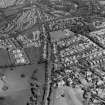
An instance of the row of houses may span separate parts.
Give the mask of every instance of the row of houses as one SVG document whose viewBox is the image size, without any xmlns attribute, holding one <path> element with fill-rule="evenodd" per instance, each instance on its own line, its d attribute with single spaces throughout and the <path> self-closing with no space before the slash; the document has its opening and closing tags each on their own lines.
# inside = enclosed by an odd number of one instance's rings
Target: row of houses
<svg viewBox="0 0 105 105">
<path fill-rule="evenodd" d="M 88 64 L 85 64 L 87 60 L 88 61 L 87 63 L 89 62 L 89 64 L 89 66 L 95 68 L 93 67 L 100 66 L 100 64 L 104 64 L 105 63 L 104 58 L 105 58 L 104 53 L 105 52 L 104 49 L 101 48 L 96 44 L 90 40 L 83 36 L 79 35 L 77 36 L 75 36 L 74 39 L 75 39 L 72 45 L 72 40 L 73 42 L 72 38 L 67 38 L 65 41 L 65 39 L 63 40 L 62 38 L 62 40 L 55 43 L 53 43 L 53 48 L 54 60 L 53 64 L 54 63 L 56 70 L 58 66 L 59 68 L 59 64 L 62 64 L 62 67 L 60 66 L 62 69 L 63 65 L 65 68 L 72 67 L 74 65 L 75 65 L 79 64 L 83 66 L 84 65 L 84 66 L 88 67 L 85 65 L 88 65 Z M 70 44 L 68 44 L 68 46 L 64 43 L 68 43 L 66 41 L 70 42 Z M 60 47 L 64 46 L 63 47 L 62 49 L 58 49 L 59 45 Z M 81 60 L 84 59 L 83 61 Z"/>
<path fill-rule="evenodd" d="M 81 49 L 78 45 L 80 44 L 75 44 L 75 41 L 73 45 L 69 44 L 70 45 L 66 48 L 65 49 L 63 45 L 64 51 L 63 49 L 58 50 L 56 47 L 57 47 L 57 44 L 54 45 L 55 47 L 53 51 L 55 55 L 55 56 L 60 57 L 61 60 L 58 59 L 58 61 L 53 63 L 59 67 L 59 63 L 62 62 L 62 65 L 60 69 L 59 68 L 54 71 L 55 74 L 53 76 L 54 81 L 54 85 L 58 86 L 62 84 L 63 82 L 63 85 L 70 86 L 74 88 L 77 87 L 81 88 L 83 91 L 83 98 L 86 99 L 86 97 L 85 96 L 89 97 L 85 94 L 88 94 L 89 93 L 91 98 L 93 101 L 92 103 L 98 102 L 99 103 L 104 102 L 104 96 L 105 92 L 102 92 L 103 87 L 104 88 L 105 72 L 104 73 L 105 68 L 101 68 L 103 67 L 101 66 L 105 64 L 105 50 L 93 42 L 92 41 L 88 41 L 87 44 L 81 43 Z M 63 53 L 57 53 L 59 50 Z M 75 50 L 77 50 L 77 53 L 75 53 L 74 49 Z M 80 55 L 79 57 L 74 56 L 76 55 Z M 76 54 L 73 54 L 71 56 L 71 52 Z M 64 42 L 62 40 L 62 46 Z M 74 50 L 72 49 L 73 46 Z M 78 35 L 77 39 L 79 37 Z M 58 55 L 61 54 L 61 56 Z M 77 61 L 77 62 L 74 61 L 78 60 Z M 65 66 L 65 67 L 63 66 L 64 64 Z M 60 42 L 59 45 L 60 47 Z M 81 53 L 79 53 L 80 51 Z M 83 55 L 81 55 L 82 53 Z M 85 43 L 85 40 L 84 41 Z M 55 75 L 57 76 L 54 76 Z"/>
<path fill-rule="evenodd" d="M 28 38 L 28 36 L 24 34 L 23 35 L 19 34 L 15 39 L 14 37 L 8 38 L 3 40 L 2 38 L 0 41 L 0 48 L 1 48 L 8 51 L 9 56 L 12 64 L 16 65 L 25 64 L 29 64 L 30 62 L 28 57 L 27 56 L 25 51 L 23 50 L 31 47 L 33 47 L 37 48 L 41 47 L 40 35 L 40 31 L 38 30 L 34 31 L 33 31 L 29 34 L 32 34 L 32 38 Z M 45 49 L 44 51 L 46 51 Z"/>
<path fill-rule="evenodd" d="M 103 47 L 101 48 L 105 48 L 105 29 L 104 28 L 99 30 L 91 32 L 90 32 L 88 36 L 95 42 L 101 46 Z"/>
<path fill-rule="evenodd" d="M 20 30 L 21 32 L 30 28 L 37 23 L 37 19 L 36 6 L 31 6 L 33 7 L 28 7 L 30 8 L 25 10 L 25 8 L 23 8 L 21 14 L 20 12 L 16 14 L 15 18 L 13 18 L 13 19 L 8 21 L 7 23 L 3 24 L 0 30 L 1 33 L 6 34 L 4 33 L 9 34 L 14 34 L 15 32 L 15 35 L 18 31 L 20 34 Z"/>
<path fill-rule="evenodd" d="M 3 49 L 8 51 L 9 59 L 10 57 L 11 64 L 18 65 L 25 64 L 29 64 L 30 62 L 27 56 L 24 51 L 24 50 L 19 44 L 16 39 L 12 38 L 10 38 L 0 41 L 2 42 L 1 45 Z"/>
<path fill-rule="evenodd" d="M 24 51 L 25 50 L 19 49 L 12 49 L 14 50 L 10 50 L 9 53 L 12 63 L 15 63 L 15 65 L 27 64 L 31 63 L 30 62 Z"/>
<path fill-rule="evenodd" d="M 39 38 L 36 38 L 30 39 L 25 35 L 18 35 L 17 39 L 19 42 L 19 44 L 20 42 L 23 48 L 27 48 L 32 47 L 32 46 L 37 48 L 41 46 L 41 43 Z"/>
</svg>

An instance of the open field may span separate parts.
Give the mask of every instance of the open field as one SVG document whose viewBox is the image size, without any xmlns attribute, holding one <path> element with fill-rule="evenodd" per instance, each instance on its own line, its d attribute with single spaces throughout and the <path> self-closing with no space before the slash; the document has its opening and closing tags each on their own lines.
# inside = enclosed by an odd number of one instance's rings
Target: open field
<svg viewBox="0 0 105 105">
<path fill-rule="evenodd" d="M 11 62 L 7 51 L 3 49 L 0 49 L 0 66 L 9 65 L 11 64 Z"/>
<path fill-rule="evenodd" d="M 78 89 L 73 89 L 69 87 L 67 87 L 63 86 L 65 87 L 60 87 L 56 89 L 52 89 L 51 100 L 51 101 L 50 105 L 78 105 L 76 104 L 80 105 L 83 105 L 82 100 L 82 91 Z"/>
<path fill-rule="evenodd" d="M 39 59 L 39 56 L 38 49 L 34 48 L 31 48 L 27 49 L 27 54 L 28 52 L 29 56 L 33 63 L 32 65 L 23 66 L 12 68 L 13 69 L 12 72 L 10 68 L 6 69 L 5 70 L 5 75 L 7 79 L 7 82 L 3 84 L 7 86 L 8 86 L 8 90 L 0 92 L 0 95 L 3 96 L 7 97 L 7 101 L 9 96 L 10 98 L 11 96 L 11 101 L 15 101 L 10 105 L 26 105 L 27 100 L 28 101 L 31 94 L 29 93 L 31 93 L 30 90 L 30 84 L 29 86 L 31 75 L 32 77 L 33 70 L 34 72 L 37 68 L 37 72 L 36 77 L 38 80 L 42 85 L 43 86 L 45 78 L 44 79 L 45 75 L 44 77 L 45 72 L 44 65 L 45 64 L 39 65 L 37 63 Z M 25 76 L 23 79 L 21 76 L 21 74 L 24 74 Z M 20 100 L 22 101 L 19 101 Z"/>
</svg>

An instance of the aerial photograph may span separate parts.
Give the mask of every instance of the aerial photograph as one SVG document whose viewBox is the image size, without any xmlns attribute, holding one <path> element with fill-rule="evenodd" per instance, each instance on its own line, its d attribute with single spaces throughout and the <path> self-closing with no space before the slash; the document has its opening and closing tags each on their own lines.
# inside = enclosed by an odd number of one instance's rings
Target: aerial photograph
<svg viewBox="0 0 105 105">
<path fill-rule="evenodd" d="M 105 0 L 0 0 L 0 105 L 105 105 Z"/>
</svg>

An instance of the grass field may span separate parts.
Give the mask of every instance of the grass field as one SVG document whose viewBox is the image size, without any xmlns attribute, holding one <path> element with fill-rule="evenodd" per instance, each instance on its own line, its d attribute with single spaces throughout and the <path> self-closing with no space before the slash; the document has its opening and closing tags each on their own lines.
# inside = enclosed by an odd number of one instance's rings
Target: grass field
<svg viewBox="0 0 105 105">
<path fill-rule="evenodd" d="M 8 52 L 6 50 L 2 49 L 0 49 L 0 66 L 10 65 L 11 63 L 10 59 L 9 58 Z"/>
<path fill-rule="evenodd" d="M 30 87 L 29 82 L 30 84 L 30 78 L 33 72 L 33 71 L 37 69 L 38 70 L 36 75 L 35 75 L 39 82 L 41 83 L 42 87 L 42 89 L 45 82 L 44 79 L 45 81 L 45 65 L 43 64 L 40 65 L 38 64 L 37 63 L 39 59 L 40 53 L 39 54 L 39 49 L 33 47 L 31 48 L 25 49 L 26 54 L 27 54 L 33 63 L 32 65 L 22 66 L 18 67 L 18 66 L 14 68 L 13 68 L 12 72 L 10 68 L 6 69 L 5 70 L 5 74 L 7 78 L 7 83 L 6 81 L 5 85 L 8 86 L 8 90 L 4 91 L 1 92 L 0 95 L 3 96 L 7 97 L 7 101 L 9 96 L 10 98 L 11 96 L 11 101 L 14 101 L 10 103 L 12 104 L 11 105 L 26 105 L 26 103 L 29 99 L 30 95 Z M 21 78 L 21 74 L 23 74 L 26 76 L 23 78 Z M 42 98 L 41 100 L 42 97 L 40 97 L 39 101 L 40 100 L 41 102 Z M 42 96 L 43 96 L 43 90 L 42 91 Z M 1 62 L 3 61 L 0 58 Z M 7 56 L 6 54 L 3 56 Z M 5 61 L 2 62 L 5 63 Z M 8 101 L 6 102 L 8 103 Z M 9 105 L 11 104 L 9 104 L 7 104 Z M 6 61 L 7 63 L 7 60 Z M 20 100 L 22 101 L 19 101 Z"/>
</svg>

